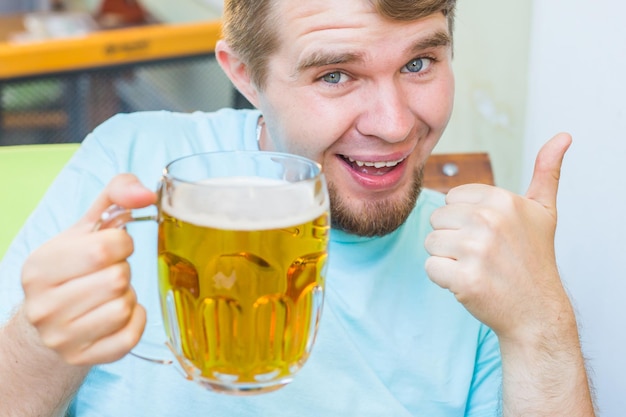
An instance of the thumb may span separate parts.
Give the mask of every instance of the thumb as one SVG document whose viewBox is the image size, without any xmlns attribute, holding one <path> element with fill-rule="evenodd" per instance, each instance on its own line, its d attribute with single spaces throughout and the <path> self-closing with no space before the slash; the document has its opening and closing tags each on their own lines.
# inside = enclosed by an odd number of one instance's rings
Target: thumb
<svg viewBox="0 0 626 417">
<path fill-rule="evenodd" d="M 571 136 L 566 133 L 559 133 L 549 140 L 540 150 L 536 158 L 534 170 L 532 179 L 526 194 L 527 198 L 534 200 L 548 208 L 552 208 L 556 207 L 556 200 L 563 157 L 571 144 L 572 140 Z"/>
<path fill-rule="evenodd" d="M 139 208 L 147 206 L 156 202 L 156 193 L 143 186 L 136 176 L 129 174 L 119 174 L 113 178 L 96 199 L 79 223 L 85 224 L 93 226 L 93 224 L 100 220 L 101 214 L 110 206 L 115 204 L 125 208 Z"/>
</svg>

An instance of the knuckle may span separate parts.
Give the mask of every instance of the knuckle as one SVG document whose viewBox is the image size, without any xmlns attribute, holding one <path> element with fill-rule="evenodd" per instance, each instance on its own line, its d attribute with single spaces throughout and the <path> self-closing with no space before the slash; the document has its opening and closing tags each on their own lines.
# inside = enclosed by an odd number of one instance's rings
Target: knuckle
<svg viewBox="0 0 626 417">
<path fill-rule="evenodd" d="M 437 275 L 438 269 L 438 265 L 437 260 L 435 257 L 431 256 L 426 259 L 424 266 L 426 272 L 428 276 L 432 278 L 432 277 Z"/>
<path fill-rule="evenodd" d="M 424 241 L 424 247 L 431 255 L 437 239 L 434 235 L 434 233 L 429 233 L 426 237 Z"/>
<path fill-rule="evenodd" d="M 132 244 L 131 239 L 125 231 L 117 229 L 107 229 L 100 232 L 100 238 L 96 239 L 86 250 L 85 255 L 92 264 L 102 267 L 107 265 L 115 261 L 128 257 L 132 252 Z"/>
<path fill-rule="evenodd" d="M 442 207 L 437 207 L 439 208 L 434 209 L 430 216 L 430 224 L 433 226 L 437 224 L 439 219 L 440 219 L 442 212 Z"/>
<path fill-rule="evenodd" d="M 499 222 L 499 217 L 498 212 L 490 207 L 482 206 L 473 211 L 473 222 L 483 227 L 492 228 L 497 227 Z"/>
<path fill-rule="evenodd" d="M 443 282 L 447 280 L 445 279 L 448 274 L 446 270 L 446 264 L 442 258 L 435 256 L 430 256 L 426 261 L 424 267 L 426 273 L 430 280 L 439 285 L 444 285 Z"/>
<path fill-rule="evenodd" d="M 120 350 L 125 351 L 123 352 L 128 352 L 132 349 L 139 343 L 140 339 L 140 335 L 135 332 L 131 331 L 125 329 L 125 330 L 120 333 L 119 336 Z"/>
<path fill-rule="evenodd" d="M 462 278 L 460 281 L 462 284 L 462 290 L 461 292 L 465 298 L 469 299 L 473 299 L 479 296 L 485 292 L 485 285 L 484 274 L 476 268 L 470 268 L 465 270 L 462 274 Z"/>
<path fill-rule="evenodd" d="M 141 329 L 137 329 L 132 326 L 127 326 L 120 334 L 120 338 L 121 344 L 126 352 L 130 351 L 133 348 L 139 343 L 142 335 Z"/>
<path fill-rule="evenodd" d="M 44 330 L 40 332 L 40 338 L 44 346 L 58 353 L 66 359 L 66 357 L 68 350 L 67 348 L 68 344 L 68 339 L 60 332 L 52 330 Z"/>
<path fill-rule="evenodd" d="M 26 261 L 22 268 L 21 282 L 24 290 L 27 293 L 31 291 L 40 283 L 44 280 L 45 276 L 43 273 L 43 271 L 32 262 Z"/>
<path fill-rule="evenodd" d="M 115 294 L 122 294 L 129 290 L 128 289 L 130 284 L 130 268 L 127 262 L 121 262 L 111 266 L 107 272 L 107 288 Z"/>
<path fill-rule="evenodd" d="M 24 316 L 28 322 L 37 328 L 46 326 L 47 323 L 54 323 L 55 316 L 58 312 L 58 306 L 52 301 L 49 299 L 51 298 L 49 294 L 39 294 L 35 296 L 31 296 L 27 295 L 22 306 Z"/>
<path fill-rule="evenodd" d="M 109 306 L 112 321 L 116 321 L 122 325 L 126 324 L 130 319 L 132 315 L 132 311 L 134 303 L 134 300 L 129 300 L 127 296 L 122 298 L 119 298 L 111 302 Z"/>
<path fill-rule="evenodd" d="M 99 363 L 93 356 L 91 350 L 91 346 L 83 349 L 77 350 L 68 350 L 62 353 L 62 356 L 67 363 L 73 366 L 90 366 Z"/>
<path fill-rule="evenodd" d="M 463 252 L 469 254 L 472 258 L 483 259 L 490 256 L 491 250 L 491 241 L 489 238 L 488 233 L 483 233 L 483 236 L 476 237 L 472 239 L 467 239 L 460 244 L 463 246 Z"/>
<path fill-rule="evenodd" d="M 110 261 L 111 257 L 111 248 L 107 245 L 99 241 L 95 244 L 90 246 L 86 251 L 85 255 L 89 262 L 100 267 L 107 265 Z"/>
<path fill-rule="evenodd" d="M 137 304 L 133 311 L 133 316 L 131 320 L 126 328 L 128 332 L 127 346 L 129 347 L 129 350 L 135 346 L 139 343 L 144 331 L 146 324 L 146 311 L 141 305 Z"/>
<path fill-rule="evenodd" d="M 40 303 L 25 301 L 24 304 L 24 315 L 29 323 L 30 323 L 36 327 L 40 325 L 44 320 L 47 315 L 44 311 Z"/>
<path fill-rule="evenodd" d="M 498 190 L 500 191 L 497 195 L 493 203 L 494 211 L 504 214 L 505 213 L 518 213 L 523 206 L 523 200 L 520 196 L 510 192 L 503 190 Z"/>
<path fill-rule="evenodd" d="M 68 356 L 63 356 L 64 360 L 70 365 L 75 366 L 85 366 L 93 364 L 89 361 L 87 359 L 84 355 L 66 355 Z"/>
</svg>

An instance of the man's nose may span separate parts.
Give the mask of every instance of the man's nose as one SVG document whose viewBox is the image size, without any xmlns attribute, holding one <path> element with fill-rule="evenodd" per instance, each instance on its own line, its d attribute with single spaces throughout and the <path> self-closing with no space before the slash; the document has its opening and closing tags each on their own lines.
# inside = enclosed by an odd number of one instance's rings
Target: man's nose
<svg viewBox="0 0 626 417">
<path fill-rule="evenodd" d="M 399 82 L 391 81 L 386 83 L 373 86 L 362 100 L 363 111 L 359 118 L 357 125 L 358 131 L 362 134 L 368 136 L 376 137 L 391 143 L 401 142 L 407 138 L 414 127 L 416 122 L 416 118 L 411 109 L 408 94 L 399 84 Z"/>
</svg>

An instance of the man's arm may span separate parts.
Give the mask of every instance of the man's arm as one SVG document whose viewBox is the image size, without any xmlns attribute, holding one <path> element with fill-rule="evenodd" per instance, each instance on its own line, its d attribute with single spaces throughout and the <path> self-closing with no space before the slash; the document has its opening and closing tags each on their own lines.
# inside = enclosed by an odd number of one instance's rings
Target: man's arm
<svg viewBox="0 0 626 417">
<path fill-rule="evenodd" d="M 21 308 L 5 326 L 0 329 L 0 388 L 0 417 L 27 416 L 64 416 L 71 400 L 89 370 L 89 366 L 76 366 L 70 365 L 54 351 L 42 345 L 36 330 L 28 323 Z"/>
<path fill-rule="evenodd" d="M 500 341 L 503 372 L 503 410 L 505 416 L 546 416 L 589 417 L 595 414 L 579 341 L 575 315 L 558 273 L 554 245 L 556 225 L 556 199 L 562 159 L 571 142 L 569 135 L 561 134 L 549 141 L 538 154 L 532 181 L 525 196 L 519 196 L 499 188 L 477 184 L 465 185 L 451 190 L 446 197 L 446 205 L 433 213 L 431 220 L 434 230 L 426 239 L 426 247 L 431 255 L 426 264 L 427 273 L 434 282 L 454 293 L 457 299 L 478 319 L 494 330 Z"/>
<path fill-rule="evenodd" d="M 546 324 L 533 336 L 529 336 L 520 341 L 501 337 L 500 342 L 503 371 L 503 411 L 505 416 L 594 416 L 593 402 L 583 356 L 581 350 L 574 314 L 566 299 L 561 310 L 555 309 L 553 317 L 546 317 Z"/>
<path fill-rule="evenodd" d="M 63 416 L 91 365 L 115 361 L 127 354 L 139 341 L 145 324 L 145 310 L 137 302 L 136 294 L 130 284 L 130 268 L 126 259 L 133 253 L 133 239 L 122 229 L 93 230 L 103 211 L 113 203 L 130 208 L 144 207 L 155 202 L 156 195 L 141 185 L 133 175 L 123 174 L 113 179 L 81 220 L 31 253 L 22 266 L 21 279 L 24 292 L 24 302 L 13 317 L 0 331 L 0 417 Z"/>
</svg>

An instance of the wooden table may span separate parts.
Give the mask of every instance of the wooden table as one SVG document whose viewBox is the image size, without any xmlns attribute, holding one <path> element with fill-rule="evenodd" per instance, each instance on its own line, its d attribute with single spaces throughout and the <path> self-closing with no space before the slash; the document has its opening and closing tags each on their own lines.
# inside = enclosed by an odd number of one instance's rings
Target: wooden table
<svg viewBox="0 0 626 417">
<path fill-rule="evenodd" d="M 70 75 L 89 74 L 94 85 L 111 83 L 111 78 L 145 64 L 173 60 L 182 60 L 194 57 L 212 55 L 221 31 L 221 24 L 219 20 L 172 24 L 159 23 L 116 29 L 94 31 L 85 36 L 29 42 L 11 42 L 11 35 L 24 31 L 24 15 L 0 16 L 0 94 L 3 87 L 21 82 Z M 100 122 L 98 112 L 108 117 L 113 109 L 107 111 L 98 105 L 92 105 L 94 96 L 76 94 L 77 88 L 67 88 L 74 95 L 68 100 L 83 100 L 79 108 L 84 109 L 85 114 L 69 114 L 61 107 L 40 112 L 35 117 L 27 111 L 11 111 L 3 109 L 0 101 L 0 138 L 3 130 L 23 127 L 25 122 L 29 128 L 41 124 L 63 125 L 68 128 L 69 141 L 80 141 L 84 136 L 85 130 Z M 98 88 L 101 94 L 113 94 L 113 88 Z M 119 73 L 110 71 L 120 69 Z"/>
</svg>

